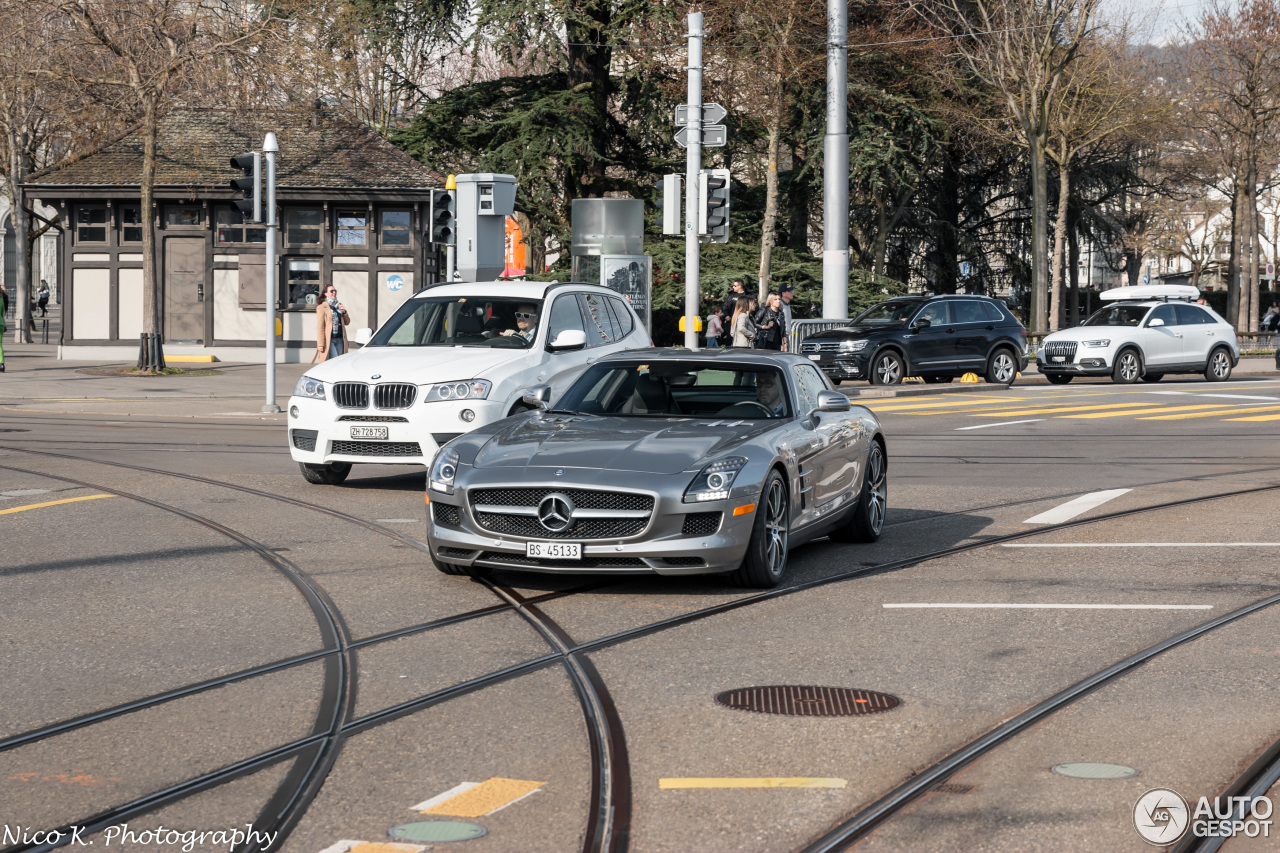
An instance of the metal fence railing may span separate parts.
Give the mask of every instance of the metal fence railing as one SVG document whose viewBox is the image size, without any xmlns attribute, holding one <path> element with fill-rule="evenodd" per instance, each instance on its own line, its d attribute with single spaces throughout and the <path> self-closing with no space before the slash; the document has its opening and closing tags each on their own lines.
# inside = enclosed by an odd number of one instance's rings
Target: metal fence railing
<svg viewBox="0 0 1280 853">
<path fill-rule="evenodd" d="M 850 323 L 848 319 L 797 319 L 792 321 L 791 326 L 788 330 L 788 351 L 794 353 L 800 352 L 800 345 L 806 337 L 817 332 L 825 331 L 831 329 L 844 327 Z"/>
</svg>

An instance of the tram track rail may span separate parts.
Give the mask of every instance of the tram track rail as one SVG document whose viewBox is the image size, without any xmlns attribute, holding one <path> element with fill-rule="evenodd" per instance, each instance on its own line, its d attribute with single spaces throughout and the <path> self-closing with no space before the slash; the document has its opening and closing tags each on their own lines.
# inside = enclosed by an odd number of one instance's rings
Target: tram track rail
<svg viewBox="0 0 1280 853">
<path fill-rule="evenodd" d="M 550 653 L 350 721 L 341 727 L 341 736 L 358 733 L 486 687 L 559 664 L 565 668 L 577 692 L 591 731 L 592 803 L 584 851 L 625 851 L 630 819 L 630 778 L 621 721 L 606 686 L 587 656 L 598 651 L 744 607 L 847 580 L 898 571 L 938 559 L 1045 534 L 1200 503 L 1278 491 L 1280 482 L 1158 503 L 976 540 L 885 563 L 853 569 L 783 588 L 750 595 L 591 640 L 575 642 L 536 606 L 542 601 L 586 591 L 571 590 L 525 599 L 517 591 L 486 581 L 480 581 L 505 603 L 482 609 L 486 612 L 515 610 L 553 647 Z M 801 849 L 808 852 L 843 850 L 981 756 L 1082 697 L 1132 671 L 1167 650 L 1185 644 L 1221 626 L 1280 602 L 1280 594 L 1261 599 L 1192 627 L 1094 673 L 963 746 L 862 809 Z M 205 483 L 277 500 L 356 524 L 425 551 L 426 544 L 391 529 L 330 508 L 252 488 L 178 472 L 14 447 L 0 448 L 129 469 Z M 241 762 L 233 776 L 221 771 L 182 783 L 174 789 L 202 791 L 314 747 L 314 740 L 304 739 Z M 1160 481 L 1164 483 L 1204 480 L 1223 474 Z M 1275 471 L 1269 468 L 1228 473 L 1235 476 Z M 1037 498 L 1000 506 L 1043 502 L 1049 498 Z M 946 515 L 963 515 L 982 510 L 974 509 Z M 173 795 L 177 800 L 198 791 Z M 22 850 L 44 848 L 11 848 L 12 853 Z"/>
</svg>

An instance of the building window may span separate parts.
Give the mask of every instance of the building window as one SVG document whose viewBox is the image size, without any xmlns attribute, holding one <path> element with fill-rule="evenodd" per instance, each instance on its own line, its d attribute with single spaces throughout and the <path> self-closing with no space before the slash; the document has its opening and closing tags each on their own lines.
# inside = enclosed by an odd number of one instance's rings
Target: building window
<svg viewBox="0 0 1280 853">
<path fill-rule="evenodd" d="M 258 244 L 265 243 L 266 228 L 244 224 L 243 214 L 237 207 L 218 207 L 215 212 L 216 220 L 216 241 L 217 245 L 242 244 Z"/>
<path fill-rule="evenodd" d="M 286 232 L 286 239 L 288 244 L 295 245 L 317 245 L 321 243 L 321 228 L 323 224 L 323 210 L 316 208 L 291 208 L 285 210 Z"/>
<path fill-rule="evenodd" d="M 285 283 L 288 295 L 287 302 L 293 307 L 315 306 L 319 300 L 320 276 L 320 259 L 290 258 L 285 261 Z"/>
<path fill-rule="evenodd" d="M 140 205 L 125 205 L 120 208 L 120 243 L 142 243 L 142 230 L 141 209 Z"/>
<path fill-rule="evenodd" d="M 203 211 L 201 207 L 192 205 L 177 206 L 168 204 L 165 209 L 165 221 L 166 227 L 196 227 L 203 224 Z"/>
<path fill-rule="evenodd" d="M 107 209 L 105 205 L 83 205 L 76 208 L 76 238 L 77 244 L 88 243 L 107 243 Z"/>
<path fill-rule="evenodd" d="M 410 247 L 411 212 L 407 210 L 382 210 L 380 222 L 380 246 L 385 248 L 404 247 Z"/>
<path fill-rule="evenodd" d="M 359 209 L 338 209 L 337 216 L 336 247 L 363 247 L 367 245 L 367 235 L 368 215 L 367 210 Z"/>
</svg>

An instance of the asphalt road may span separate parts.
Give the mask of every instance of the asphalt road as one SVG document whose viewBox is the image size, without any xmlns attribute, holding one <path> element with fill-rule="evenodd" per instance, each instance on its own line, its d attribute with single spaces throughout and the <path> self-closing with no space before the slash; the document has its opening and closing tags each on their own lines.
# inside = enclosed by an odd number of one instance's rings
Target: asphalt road
<svg viewBox="0 0 1280 853">
<path fill-rule="evenodd" d="M 1167 786 L 1191 801 L 1226 791 L 1280 736 L 1280 609 L 1263 606 L 1164 650 L 1162 641 L 1280 593 L 1280 376 L 1270 372 L 1213 385 L 1197 378 L 1121 388 L 1107 383 L 1039 384 L 867 401 L 885 423 L 890 457 L 889 527 L 876 545 L 814 544 L 795 551 L 783 591 L 759 596 L 707 578 L 568 578 L 500 572 L 493 587 L 434 572 L 420 551 L 425 519 L 421 470 L 356 468 L 344 487 L 308 486 L 284 450 L 284 420 L 256 415 L 251 400 L 197 394 L 194 376 L 163 394 L 92 393 L 26 376 L 27 389 L 1 404 L 0 470 L 0 829 L 90 825 L 81 838 L 123 850 L 182 850 L 144 835 L 122 840 L 118 830 L 287 830 L 271 849 L 366 853 L 450 847 L 480 851 L 650 851 L 923 850 L 1145 850 L 1132 814 L 1143 791 Z M 809 685 L 879 691 L 901 700 L 891 711 L 847 716 L 784 716 L 731 709 L 715 701 L 722 692 L 765 685 Z M 1146 649 L 1151 656 L 1019 724 L 1021 713 Z M 1070 763 L 1118 765 L 1135 771 L 1121 778 L 1076 778 L 1052 769 Z M 486 834 L 463 842 L 406 841 L 389 833 L 464 831 L 467 824 Z M 949 770 L 938 763 L 985 736 L 991 745 Z M 1275 840 L 1228 843 L 1225 849 L 1277 849 Z M 230 850 L 227 840 L 208 836 L 191 850 Z M 0 834 L 0 849 L 37 849 Z"/>
</svg>

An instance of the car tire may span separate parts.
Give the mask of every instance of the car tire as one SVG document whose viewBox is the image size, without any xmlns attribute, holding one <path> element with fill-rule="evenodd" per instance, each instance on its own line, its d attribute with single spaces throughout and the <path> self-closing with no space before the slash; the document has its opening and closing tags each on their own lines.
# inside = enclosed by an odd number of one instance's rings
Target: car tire
<svg viewBox="0 0 1280 853">
<path fill-rule="evenodd" d="M 1212 382 L 1228 381 L 1232 372 L 1231 357 L 1226 348 L 1220 347 L 1213 350 L 1210 354 L 1204 373 L 1206 380 Z"/>
<path fill-rule="evenodd" d="M 839 386 L 843 380 L 839 378 L 828 377 L 833 386 Z"/>
<path fill-rule="evenodd" d="M 901 383 L 905 373 L 905 366 L 902 358 L 896 353 L 892 351 L 886 351 L 877 355 L 871 367 L 869 379 L 872 385 L 897 385 Z"/>
<path fill-rule="evenodd" d="M 313 484 L 334 485 L 339 485 L 344 482 L 350 472 L 352 467 L 351 463 L 336 462 L 318 465 L 299 462 L 299 467 L 303 477 L 306 481 Z"/>
<path fill-rule="evenodd" d="M 864 468 L 864 483 L 859 500 L 850 518 L 830 533 L 830 537 L 836 541 L 868 543 L 877 541 L 882 533 L 887 510 L 887 461 L 884 447 L 873 439 Z"/>
<path fill-rule="evenodd" d="M 1014 354 L 1008 349 L 1003 347 L 996 350 L 990 357 L 986 368 L 985 377 L 986 382 L 992 384 L 1012 385 L 1016 380 L 1018 372 L 1018 362 Z"/>
<path fill-rule="evenodd" d="M 935 376 L 924 376 L 923 378 L 926 384 L 945 384 L 950 383 L 954 380 L 953 376 Z"/>
<path fill-rule="evenodd" d="M 1048 382 L 1055 385 L 1062 385 L 1069 384 L 1074 377 L 1069 374 L 1044 374 Z"/>
<path fill-rule="evenodd" d="M 1113 381 L 1117 384 L 1133 384 L 1137 382 L 1143 371 L 1142 358 L 1135 349 L 1127 349 L 1120 352 L 1116 359 L 1112 375 Z"/>
<path fill-rule="evenodd" d="M 762 589 L 777 587 L 785 572 L 788 560 L 790 503 L 784 479 L 776 470 L 772 470 L 764 483 L 757 506 L 749 543 L 741 566 L 730 574 L 730 581 L 737 586 Z"/>
<path fill-rule="evenodd" d="M 1164 373 L 1154 373 L 1148 372 L 1141 377 L 1143 382 L 1148 382 L 1152 383 L 1161 381 L 1164 377 Z"/>
</svg>

